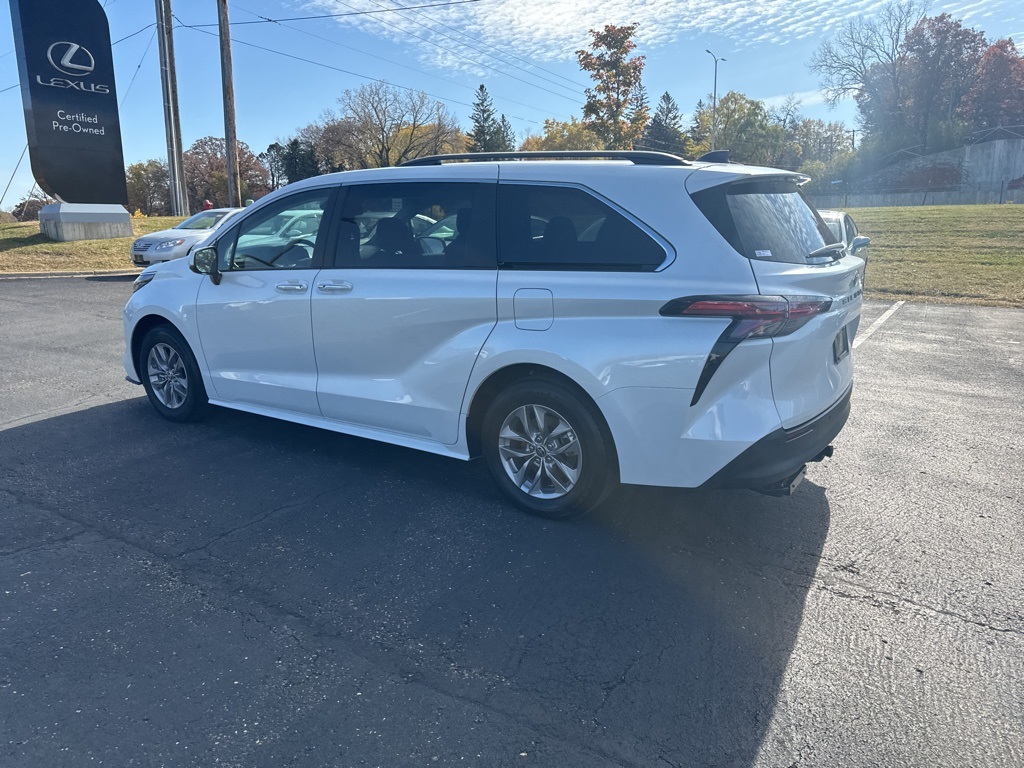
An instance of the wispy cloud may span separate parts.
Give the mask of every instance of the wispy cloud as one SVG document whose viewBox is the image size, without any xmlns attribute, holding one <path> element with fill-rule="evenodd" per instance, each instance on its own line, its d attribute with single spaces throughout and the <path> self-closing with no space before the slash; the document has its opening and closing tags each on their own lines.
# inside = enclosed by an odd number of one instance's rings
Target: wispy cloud
<svg viewBox="0 0 1024 768">
<path fill-rule="evenodd" d="M 486 0 L 444 8 L 344 18 L 338 22 L 414 46 L 421 59 L 442 67 L 482 71 L 498 57 L 519 56 L 536 62 L 572 60 L 575 51 L 589 43 L 588 30 L 608 24 L 640 23 L 637 41 L 648 54 L 678 41 L 711 34 L 732 39 L 734 46 L 781 45 L 813 37 L 825 37 L 847 18 L 874 14 L 887 0 L 859 0 L 823 3 L 818 0 Z M 981 12 L 994 13 L 1003 25 L 1017 26 L 1024 17 L 1024 6 L 1017 0 L 971 0 L 958 3 L 941 3 L 931 8 L 933 13 L 948 12 L 969 24 L 982 22 Z M 372 10 L 409 4 L 400 0 L 308 0 L 309 7 L 332 12 Z"/>
<path fill-rule="evenodd" d="M 823 104 L 827 101 L 821 91 L 815 90 L 810 90 L 792 93 L 776 95 L 760 99 L 770 108 L 781 106 L 791 97 L 795 98 L 799 102 L 801 106 L 810 106 Z"/>
</svg>

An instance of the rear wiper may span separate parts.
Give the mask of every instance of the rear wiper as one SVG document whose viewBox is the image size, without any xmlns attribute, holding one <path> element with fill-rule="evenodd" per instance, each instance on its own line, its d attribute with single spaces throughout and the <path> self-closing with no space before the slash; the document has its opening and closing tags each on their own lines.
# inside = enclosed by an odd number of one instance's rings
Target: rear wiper
<svg viewBox="0 0 1024 768">
<path fill-rule="evenodd" d="M 845 244 L 841 242 L 824 245 L 823 247 L 815 250 L 808 254 L 808 259 L 813 259 L 827 256 L 833 260 L 841 259 L 846 247 Z"/>
</svg>

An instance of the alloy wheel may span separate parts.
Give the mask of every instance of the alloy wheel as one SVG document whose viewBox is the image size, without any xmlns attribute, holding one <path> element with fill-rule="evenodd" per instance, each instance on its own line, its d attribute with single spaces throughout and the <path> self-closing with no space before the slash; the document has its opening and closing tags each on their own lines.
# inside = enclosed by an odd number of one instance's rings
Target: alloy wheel
<svg viewBox="0 0 1024 768">
<path fill-rule="evenodd" d="M 170 409 L 176 409 L 182 406 L 188 396 L 188 378 L 184 362 L 177 350 L 167 343 L 161 342 L 154 345 L 149 352 L 147 363 L 149 381 L 154 395 L 161 404 Z"/>
<path fill-rule="evenodd" d="M 532 497 L 540 499 L 555 499 L 566 495 L 575 487 L 580 477 L 583 457 L 582 447 L 574 429 L 565 418 L 552 409 L 542 405 L 528 404 L 514 409 L 504 420 L 498 433 L 498 450 L 501 463 L 508 476 L 520 490 Z"/>
</svg>

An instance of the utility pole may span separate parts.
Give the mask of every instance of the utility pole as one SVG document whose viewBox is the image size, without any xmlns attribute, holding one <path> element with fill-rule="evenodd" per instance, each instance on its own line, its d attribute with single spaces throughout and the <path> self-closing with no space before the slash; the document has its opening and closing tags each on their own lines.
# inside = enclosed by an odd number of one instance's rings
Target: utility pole
<svg viewBox="0 0 1024 768">
<path fill-rule="evenodd" d="M 230 27 L 227 0 L 217 0 L 221 61 L 227 167 L 228 206 L 233 207 L 241 207 L 239 168 L 238 163 L 232 64 L 230 42 Z"/>
<path fill-rule="evenodd" d="M 719 61 L 726 61 L 726 59 L 718 57 L 707 48 L 705 52 L 713 56 L 714 62 L 713 100 L 712 122 L 711 131 L 711 151 L 714 151 L 716 147 L 716 132 L 717 122 L 716 118 L 717 106 L 717 69 Z"/>
<path fill-rule="evenodd" d="M 846 132 L 851 133 L 851 149 L 856 152 L 856 133 L 857 133 L 856 129 L 852 129 Z"/>
<path fill-rule="evenodd" d="M 186 216 L 189 212 L 186 198 L 183 171 L 182 147 L 173 42 L 171 0 L 156 0 L 156 23 L 159 42 L 160 68 L 167 148 L 170 201 L 170 211 L 173 216 Z"/>
</svg>

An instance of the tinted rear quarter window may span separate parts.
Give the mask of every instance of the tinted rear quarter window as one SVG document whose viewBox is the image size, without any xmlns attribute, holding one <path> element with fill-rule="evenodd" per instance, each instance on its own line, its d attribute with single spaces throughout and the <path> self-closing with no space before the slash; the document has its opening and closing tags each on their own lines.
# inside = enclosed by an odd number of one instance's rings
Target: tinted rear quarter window
<svg viewBox="0 0 1024 768">
<path fill-rule="evenodd" d="M 550 185 L 500 184 L 499 189 L 499 259 L 503 268 L 626 271 L 653 271 L 663 264 L 667 255 L 665 249 L 641 228 L 607 204 L 582 189 Z"/>
<path fill-rule="evenodd" d="M 779 180 L 766 181 L 740 182 L 719 186 L 693 194 L 692 198 L 706 218 L 739 253 L 750 259 L 800 264 L 832 260 L 832 255 L 811 259 L 810 254 L 837 240 L 804 197 L 794 182 Z"/>
</svg>

